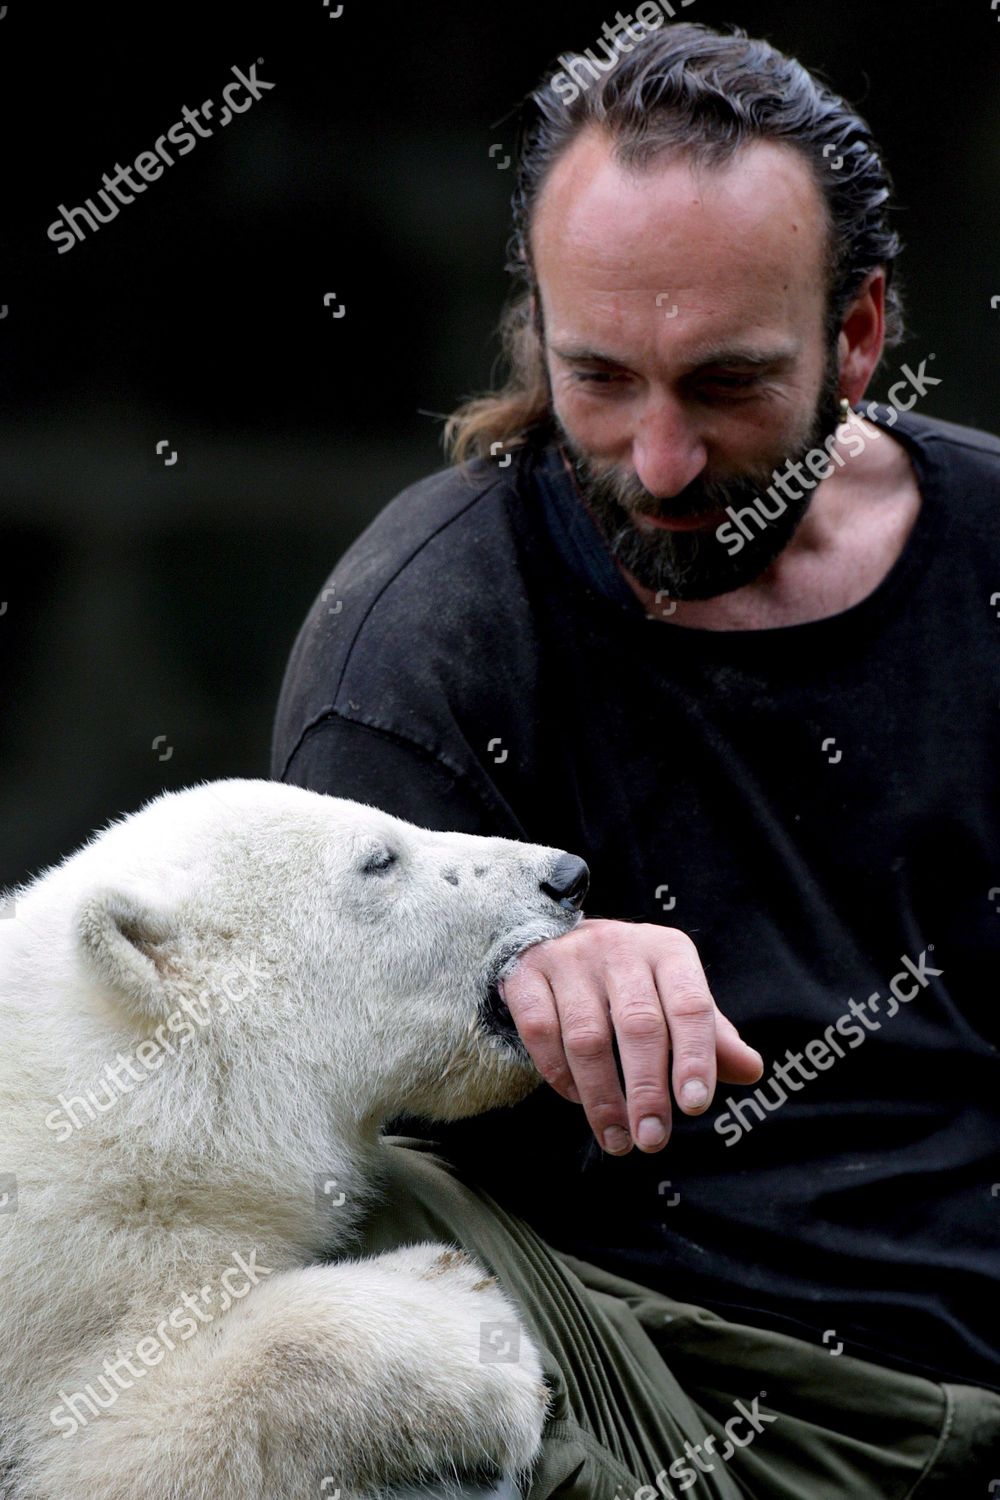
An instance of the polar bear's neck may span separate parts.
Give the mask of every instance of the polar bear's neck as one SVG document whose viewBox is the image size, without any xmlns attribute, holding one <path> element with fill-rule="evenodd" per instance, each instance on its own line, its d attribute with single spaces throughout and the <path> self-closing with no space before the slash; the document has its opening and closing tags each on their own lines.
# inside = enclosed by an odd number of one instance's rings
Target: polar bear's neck
<svg viewBox="0 0 1000 1500">
<path fill-rule="evenodd" d="M 302 1068 L 293 1089 L 278 1081 L 282 1070 L 260 1068 L 252 1047 L 189 1047 L 150 1074 L 120 1066 L 115 1057 L 134 1058 L 135 1037 L 110 1038 L 105 1023 L 88 1028 L 77 1021 L 68 1035 L 64 1021 L 35 1011 L 29 1019 L 6 1005 L 5 1046 L 0 1052 L 0 1140 L 5 1168 L 17 1173 L 21 1202 L 51 1203 L 53 1230 L 82 1218 L 99 1220 L 103 1237 L 135 1234 L 141 1242 L 166 1232 L 184 1260 L 186 1244 L 216 1240 L 220 1248 L 251 1242 L 284 1265 L 334 1252 L 350 1239 L 379 1185 L 378 1120 L 359 1114 L 358 1101 L 333 1098 L 326 1077 Z"/>
</svg>

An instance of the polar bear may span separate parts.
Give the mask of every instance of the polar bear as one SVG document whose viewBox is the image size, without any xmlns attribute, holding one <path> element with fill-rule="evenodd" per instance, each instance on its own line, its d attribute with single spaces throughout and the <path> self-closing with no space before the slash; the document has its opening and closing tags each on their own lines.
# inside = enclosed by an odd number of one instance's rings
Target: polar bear
<svg viewBox="0 0 1000 1500">
<path fill-rule="evenodd" d="M 315 1500 L 383 1494 L 389 1486 L 490 1465 L 523 1477 L 538 1451 L 548 1395 L 537 1350 L 496 1280 L 458 1248 L 424 1243 L 361 1259 L 342 1249 L 380 1188 L 381 1124 L 401 1112 L 444 1121 L 520 1101 L 541 1081 L 501 1002 L 496 980 L 528 945 L 565 933 L 579 922 L 588 869 L 565 851 L 505 839 L 426 831 L 373 807 L 264 780 L 224 780 L 162 795 L 105 828 L 67 859 L 6 895 L 0 939 L 0 1490 L 3 1500 Z M 483 1328 L 520 1328 L 518 1360 L 483 1357 Z"/>
</svg>

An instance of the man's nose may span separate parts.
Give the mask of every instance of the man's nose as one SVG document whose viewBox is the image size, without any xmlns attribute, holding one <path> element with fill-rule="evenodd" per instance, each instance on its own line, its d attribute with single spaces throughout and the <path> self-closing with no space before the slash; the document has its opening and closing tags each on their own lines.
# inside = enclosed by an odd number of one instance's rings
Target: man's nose
<svg viewBox="0 0 1000 1500">
<path fill-rule="evenodd" d="M 585 860 L 565 852 L 557 858 L 546 879 L 539 883 L 544 893 L 563 907 L 569 909 L 577 909 L 581 907 L 589 886 L 590 872 Z"/>
<path fill-rule="evenodd" d="M 651 403 L 644 412 L 633 438 L 632 459 L 636 476 L 650 493 L 662 499 L 669 499 L 679 494 L 698 478 L 707 465 L 707 453 L 704 445 L 679 403 L 667 398 L 659 403 Z"/>
</svg>

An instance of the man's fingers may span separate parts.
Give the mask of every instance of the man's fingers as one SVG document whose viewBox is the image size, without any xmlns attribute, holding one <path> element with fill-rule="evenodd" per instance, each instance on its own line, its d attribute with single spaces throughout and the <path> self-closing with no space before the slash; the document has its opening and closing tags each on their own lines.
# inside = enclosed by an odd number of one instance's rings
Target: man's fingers
<svg viewBox="0 0 1000 1500">
<path fill-rule="evenodd" d="M 613 1024 L 625 1079 L 629 1125 L 633 1140 L 642 1150 L 657 1150 L 665 1144 L 671 1129 L 671 1107 L 668 1084 L 669 1034 L 661 1000 L 648 962 L 631 959 L 609 963 L 605 976 Z"/>
<path fill-rule="evenodd" d="M 659 1151 L 669 1138 L 671 1123 L 671 1088 L 680 1107 L 691 1116 L 703 1113 L 711 1103 L 717 1083 L 751 1083 L 763 1074 L 763 1059 L 741 1039 L 734 1025 L 716 1007 L 694 942 L 680 930 L 588 918 L 572 934 L 532 945 L 501 986 L 519 1034 L 542 1077 L 563 1097 L 582 1105 L 599 1144 L 612 1155 L 625 1154 L 635 1141 L 644 1151 Z M 625 1088 L 624 1094 L 612 1045 L 616 1039 Z"/>
<path fill-rule="evenodd" d="M 575 1103 L 581 1103 L 563 1047 L 560 1021 L 554 997 L 545 972 L 522 959 L 500 984 L 500 989 L 519 1034 L 540 1074 L 559 1094 Z"/>
<path fill-rule="evenodd" d="M 716 1021 L 719 1014 L 710 991 L 694 944 L 684 934 L 678 934 L 679 940 L 670 956 L 659 957 L 655 969 L 656 981 L 666 1017 L 673 1052 L 672 1081 L 674 1096 L 681 1108 L 688 1114 L 700 1114 L 709 1106 L 716 1086 Z"/>
<path fill-rule="evenodd" d="M 763 1075 L 764 1065 L 761 1054 L 743 1041 L 733 1023 L 721 1011 L 716 1013 L 716 1050 L 718 1081 L 728 1084 L 745 1084 L 757 1081 Z"/>
<path fill-rule="evenodd" d="M 562 949 L 555 989 L 542 965 L 546 961 L 539 951 L 560 940 L 529 950 L 503 982 L 502 992 L 518 1031 L 541 1075 L 564 1097 L 582 1106 L 597 1140 L 609 1154 L 625 1154 L 632 1146 L 628 1106 L 620 1084 L 612 1043 L 614 1035 L 608 997 L 598 974 L 584 956 L 570 955 L 566 945 Z"/>
<path fill-rule="evenodd" d="M 585 964 L 574 962 L 562 971 L 554 993 L 559 1010 L 564 1050 L 588 1121 L 602 1148 L 615 1156 L 631 1150 L 628 1109 L 619 1078 L 612 1045 L 614 1035 L 607 994 L 599 978 Z"/>
</svg>

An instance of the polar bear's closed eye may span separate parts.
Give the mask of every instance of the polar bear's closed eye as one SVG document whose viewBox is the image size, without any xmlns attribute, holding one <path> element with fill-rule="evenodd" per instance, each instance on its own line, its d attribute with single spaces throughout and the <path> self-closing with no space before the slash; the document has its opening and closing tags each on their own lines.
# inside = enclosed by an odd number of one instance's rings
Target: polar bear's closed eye
<svg viewBox="0 0 1000 1500">
<path fill-rule="evenodd" d="M 366 857 L 361 867 L 363 874 L 370 875 L 384 874 L 392 867 L 398 865 L 399 857 L 397 851 L 385 845 L 378 845 L 371 854 Z"/>
</svg>

